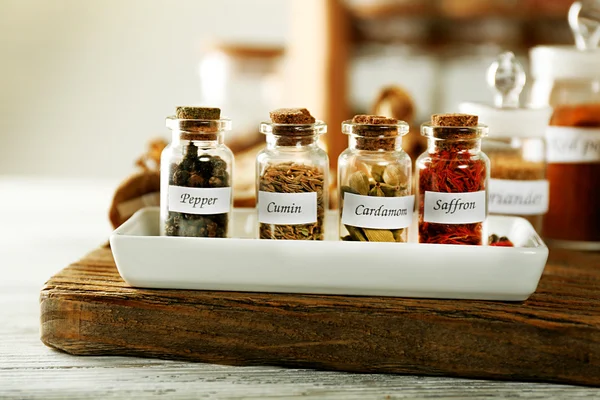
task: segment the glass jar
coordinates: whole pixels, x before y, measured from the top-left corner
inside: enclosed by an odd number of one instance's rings
[[[396,119],[370,116],[356,116],[353,120],[343,121],[342,126],[342,133],[349,135],[349,146],[340,156],[338,162],[339,219],[340,239],[348,241],[404,242],[408,241],[408,228],[412,221],[414,206],[414,197],[411,193],[412,160],[402,148],[402,136],[408,133],[409,127],[407,123]]]
[[[230,214],[232,206],[232,180],[233,152],[223,143],[224,132],[231,129],[231,121],[227,119],[206,120],[192,119],[178,119],[173,116],[167,118],[166,124],[172,131],[172,141],[163,151],[161,157],[161,206],[160,217],[161,235],[172,236],[203,237],[228,237],[230,233]]]
[[[547,173],[550,184],[550,199],[549,210],[544,219],[543,236],[551,246],[585,250],[600,250],[600,215],[598,183],[600,179],[600,50],[581,51],[572,46],[540,46],[532,49],[531,54],[532,73],[534,80],[532,91],[532,103],[539,105],[551,105],[554,110],[546,133],[548,168]]]
[[[324,229],[325,211],[328,206],[328,186],[329,162],[327,154],[319,145],[318,138],[327,131],[327,125],[320,120],[312,124],[282,124],[266,122],[261,123],[260,131],[266,135],[266,147],[257,156],[257,202],[259,233],[259,239],[308,240],[324,240]]]
[[[459,114],[433,115],[432,123],[422,124],[421,133],[428,138],[428,149],[416,161],[418,176],[417,186],[419,209],[419,243],[482,245],[487,242],[485,224],[487,216],[487,193],[490,170],[490,160],[481,150],[481,138],[486,135],[488,130],[486,126],[477,124],[477,117]]]
[[[548,211],[549,195],[549,186],[546,177],[546,146],[544,136],[552,110],[548,108],[499,108],[477,103],[463,103],[460,107],[461,112],[478,115],[480,120],[488,126],[489,134],[482,142],[482,150],[491,160],[491,174],[488,193],[488,210],[490,214],[519,216],[528,219],[538,232],[542,231],[543,215]]]

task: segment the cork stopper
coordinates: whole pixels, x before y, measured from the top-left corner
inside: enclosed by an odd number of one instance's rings
[[[351,121],[345,121],[342,125],[342,132],[351,135],[350,140],[358,150],[376,151],[380,150],[389,151],[395,150],[399,142],[397,139],[408,132],[408,126],[405,122],[383,116],[375,115],[363,115],[355,115]]]
[[[176,114],[177,119],[209,120],[216,120],[220,119],[221,112],[220,108],[210,107],[184,106],[177,106],[176,109]]]
[[[316,120],[315,119],[306,108],[280,108],[270,112],[270,117],[273,123],[280,124],[292,124],[296,125],[307,124],[314,124]]]
[[[474,115],[454,113],[447,114],[433,114],[431,118],[432,126],[447,127],[476,127],[478,124],[478,116]]]
[[[476,139],[487,135],[488,131],[488,127],[478,123],[478,115],[455,113],[447,114],[434,114],[431,118],[431,123],[426,123],[421,126],[421,134],[428,137],[442,139],[467,140]]]
[[[168,117],[166,123],[168,128],[179,133],[180,139],[187,140],[209,141],[218,140],[220,132],[231,129],[231,121],[227,119],[221,119],[221,112],[220,108],[212,107],[184,106],[178,106],[175,111],[175,115]]]

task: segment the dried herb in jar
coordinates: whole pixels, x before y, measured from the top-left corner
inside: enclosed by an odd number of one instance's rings
[[[163,154],[162,174],[168,174],[167,200],[163,206],[166,212],[164,220],[164,233],[168,236],[176,236],[222,238],[228,236],[229,214],[231,206],[231,184],[228,163],[220,156],[215,154],[229,155],[230,151],[223,145],[215,142],[221,133],[215,124],[219,122],[220,112],[219,108],[189,107],[178,107],[176,113],[174,136],[178,141],[176,145],[167,147],[167,158]],[[202,210],[216,210],[216,202],[221,202],[219,209],[225,212],[206,213]],[[212,191],[199,191],[195,189],[226,189],[230,190]],[[200,142],[208,147],[199,147]],[[182,161],[170,162],[178,159]]]
[[[258,180],[257,185],[257,200],[259,231],[259,238],[264,239],[291,240],[324,240],[324,219],[325,209],[328,203],[327,188],[328,159],[326,152],[319,147],[317,142],[318,136],[326,131],[326,125],[320,121],[316,121],[305,108],[295,109],[279,109],[270,113],[272,122],[261,124],[261,131],[267,135],[267,147],[257,155]]]
[[[486,189],[489,160],[479,149],[481,133],[477,131],[478,123],[477,116],[462,114],[443,114],[432,116],[432,124],[428,127],[430,132],[430,149],[417,160],[419,171],[419,243],[483,245],[484,236],[483,223],[487,215],[487,198]],[[425,208],[426,196],[432,196],[433,204]],[[429,217],[428,212],[432,215],[434,210],[436,218]],[[476,221],[469,223],[463,222],[470,219]],[[443,196],[447,193],[456,196]],[[435,219],[441,222],[431,222]],[[461,217],[454,218],[457,214]]]
[[[323,240],[323,222],[325,209],[323,199],[324,171],[317,167],[307,165],[297,164],[293,162],[287,162],[267,166],[260,179],[260,185],[259,190],[264,192],[279,193],[305,193],[316,192],[317,206],[317,222],[310,224],[279,225],[263,223],[260,224],[260,239],[308,240]]]
[[[338,163],[340,190],[340,230],[341,240],[348,241],[393,242],[406,242],[408,238],[407,229],[413,219],[414,197],[410,195],[411,160],[401,147],[401,135],[408,133],[408,124],[395,119],[372,115],[357,115],[350,121],[345,121],[342,125],[342,131],[349,135],[349,147],[340,156]]]

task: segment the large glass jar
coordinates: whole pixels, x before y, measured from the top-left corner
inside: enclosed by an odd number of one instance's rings
[[[581,51],[571,46],[540,46],[531,50],[531,64],[534,81],[532,92],[532,103],[539,105],[551,105],[554,110],[546,133],[548,166],[547,174],[550,184],[550,197],[549,210],[544,219],[543,235],[551,246],[588,250],[600,250],[600,206],[598,184],[600,180],[600,50]]]
[[[428,149],[415,161],[418,174],[417,188],[419,199],[419,243],[482,245],[487,242],[485,224],[487,216],[487,193],[490,170],[490,160],[481,150],[481,138],[487,134],[487,126],[478,124],[477,116],[462,114],[442,114],[432,116],[432,123],[422,124],[422,134],[428,138]]]
[[[259,238],[264,239],[305,240],[324,240],[325,211],[328,207],[329,163],[327,153],[319,146],[318,137],[327,131],[327,125],[320,120],[313,123],[284,123],[262,122],[260,131],[266,135],[266,148],[257,155],[257,199]]]
[[[391,118],[363,115],[356,115],[354,119],[343,122],[341,131],[349,136],[349,146],[340,156],[338,162],[338,175],[340,236],[341,240],[354,241],[406,242],[408,238],[408,228],[411,224],[414,208],[414,198],[411,194],[412,163],[410,157],[402,150],[402,136],[409,132],[408,123]]]
[[[546,148],[544,136],[552,110],[548,108],[499,108],[477,103],[463,103],[460,107],[461,112],[478,115],[480,120],[489,127],[489,136],[482,140],[482,150],[490,158],[491,168],[488,196],[488,210],[490,214],[511,215],[523,217],[529,220],[537,231],[541,233],[543,216],[548,211],[549,187],[546,178]]]
[[[170,236],[205,237],[229,237],[230,216],[232,205],[232,181],[233,153],[223,142],[224,132],[231,129],[231,122],[227,119],[202,120],[198,119],[180,119],[173,116],[166,119],[167,127],[172,130],[172,142],[162,151],[161,162],[161,205],[160,218],[161,234]]]

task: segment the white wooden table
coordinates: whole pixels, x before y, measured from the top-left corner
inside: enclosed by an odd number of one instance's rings
[[[403,399],[407,398],[460,399],[516,398],[531,399],[558,399],[567,398],[600,399],[600,389],[560,385],[389,375],[350,374],[270,367],[233,367],[205,364],[121,357],[77,357],[55,351],[44,346],[39,339],[39,291],[45,280],[55,272],[103,242],[110,232],[106,211],[116,182],[46,181],[38,179],[0,178],[0,248],[2,252],[4,278],[0,282],[0,399],[140,398],[269,399]]]

